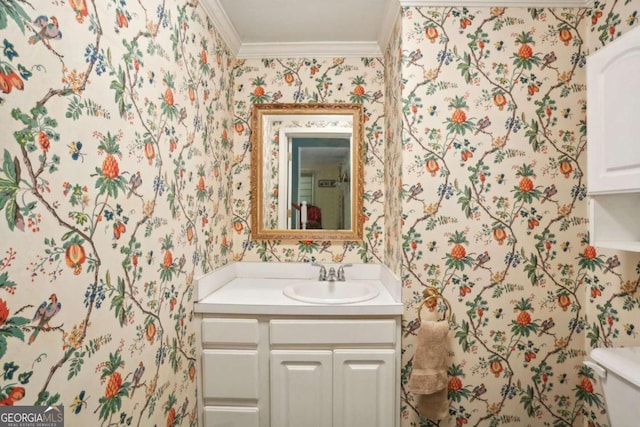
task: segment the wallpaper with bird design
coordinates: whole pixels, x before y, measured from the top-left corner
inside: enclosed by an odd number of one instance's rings
[[[598,378],[580,365],[589,347],[636,344],[638,255],[588,246],[585,189],[584,67],[587,53],[615,40],[637,24],[638,1],[598,1],[586,9],[462,8],[403,8],[383,60],[368,58],[311,58],[235,60],[196,1],[130,1],[53,0],[37,3],[15,0],[0,3],[0,109],[2,129],[0,175],[0,253],[0,405],[64,404],[69,425],[195,425],[197,385],[192,311],[194,278],[232,260],[385,262],[403,279],[402,426],[523,425],[607,425]],[[250,102],[362,102],[367,113],[365,148],[365,240],[362,244],[327,242],[251,242],[248,200]],[[454,319],[450,337],[449,418],[440,420],[421,419],[406,385],[410,374],[421,291],[425,285],[437,286],[452,304]],[[423,316],[441,314],[439,305]]]
[[[65,405],[66,425],[167,425],[197,425],[195,332],[192,323],[193,284],[196,277],[228,262],[231,246],[223,240],[230,233],[231,183],[227,173],[217,174],[214,170],[231,168],[231,98],[231,70],[235,61],[198,2],[157,1],[147,2],[78,0],[34,2],[18,0],[0,3],[0,111],[2,135],[0,146],[0,206],[1,214],[0,309],[0,405]]]
[[[635,326],[639,309],[640,258],[637,254],[602,250],[589,245],[586,188],[586,63],[589,52],[606,45],[637,25],[638,2],[595,2],[593,9],[473,8],[404,8],[392,44],[384,57],[388,73],[399,73],[402,109],[390,128],[402,124],[402,257],[403,299],[406,309],[403,321],[402,415],[405,426],[607,425],[606,409],[598,377],[581,364],[592,347],[639,344]],[[418,310],[431,319],[442,318],[446,306],[441,303],[422,307],[422,292],[426,286],[436,287],[451,304],[453,317],[449,340],[451,358],[448,373],[449,414],[445,419],[431,420],[420,416],[418,397],[407,391],[419,325]]]

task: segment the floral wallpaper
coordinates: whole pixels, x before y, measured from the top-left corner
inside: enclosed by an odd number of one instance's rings
[[[400,35],[402,21],[399,16],[396,22],[384,57],[385,63],[385,91],[386,95],[385,110],[385,153],[384,178],[385,188],[384,197],[385,209],[384,213],[385,217],[384,231],[385,241],[384,263],[397,275],[401,276],[402,257],[401,253],[402,243],[402,182],[403,168],[402,155],[403,151],[402,136],[402,123],[400,113],[402,109],[401,79],[402,73],[402,39]]]
[[[233,124],[235,132],[233,150],[233,224],[234,260],[286,262],[314,261],[327,262],[382,262],[384,255],[384,222],[383,173],[385,161],[384,154],[384,66],[380,58],[340,58],[304,58],[276,59],[272,58],[239,60],[233,68],[234,88],[234,113]],[[250,155],[250,116],[252,104],[268,102],[289,103],[362,103],[364,108],[364,166],[365,170],[364,207],[364,239],[363,243],[349,242],[315,241],[288,242],[274,241],[251,241],[250,236]]]
[[[586,198],[585,56],[637,26],[639,2],[607,0],[585,9],[470,8],[409,7],[402,10],[384,58],[310,58],[235,60],[196,1],[50,0],[38,3],[15,0],[0,2],[0,109],[2,129],[0,175],[0,253],[0,405],[63,404],[70,425],[196,425],[195,333],[192,329],[193,278],[233,260],[384,262],[403,278],[402,426],[523,425],[608,425],[598,378],[580,364],[592,347],[637,344],[639,255],[599,249],[588,245]],[[254,102],[360,102],[365,107],[365,238],[363,242],[252,242],[249,237],[250,105]],[[417,311],[424,286],[436,286],[453,306],[448,420],[422,420],[406,387],[414,352]],[[423,316],[440,316],[444,306],[438,305]]]
[[[230,259],[231,187],[226,172],[231,166],[232,107],[231,72],[233,58],[196,2],[165,1],[85,0],[32,2],[14,0],[0,2],[0,109],[2,128],[0,175],[0,253],[0,405],[65,405],[66,425],[197,425],[195,334],[192,325],[193,279]]]
[[[402,128],[402,260],[403,298],[406,308],[403,324],[402,426],[523,425],[607,425],[604,400],[596,375],[581,364],[592,347],[637,344],[639,257],[635,254],[604,251],[589,245],[586,190],[586,117],[585,68],[588,51],[602,46],[637,24],[638,2],[597,2],[589,9],[463,8],[408,7],[402,9],[401,26],[386,58],[401,54]],[[418,325],[417,313],[425,286],[436,287],[451,304],[453,317],[450,338],[451,360],[448,371],[449,418],[440,420],[420,418],[415,396],[407,391]],[[443,302],[422,309],[435,319],[443,316]],[[394,73],[395,64],[386,63],[387,73]]]

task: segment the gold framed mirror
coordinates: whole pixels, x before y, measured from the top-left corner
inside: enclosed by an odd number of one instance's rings
[[[363,145],[363,108],[361,104],[253,104],[251,122],[251,217],[252,221],[251,236],[253,240],[312,240],[361,241],[363,234],[363,190],[364,186]]]

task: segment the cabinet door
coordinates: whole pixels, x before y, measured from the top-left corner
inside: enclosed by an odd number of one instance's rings
[[[259,427],[258,407],[214,407],[204,407],[204,418],[203,427]]]
[[[301,350],[297,351],[281,350],[271,350],[271,426],[278,427],[332,427],[332,352],[323,350]]]
[[[588,175],[588,189],[590,193],[618,192],[640,190],[640,145],[637,141],[640,134],[640,121],[637,116],[640,109],[640,80],[632,76],[640,76],[640,28],[630,31],[620,38],[590,55],[587,61],[587,71]]]
[[[257,350],[211,350],[207,349],[203,351],[202,361],[203,379],[203,398],[208,399],[238,399],[257,400],[259,396],[258,355]]]
[[[395,350],[362,350],[334,350],[334,427],[392,427],[396,425],[396,368]]]

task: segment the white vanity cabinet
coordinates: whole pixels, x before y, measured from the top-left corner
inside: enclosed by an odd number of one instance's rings
[[[364,293],[365,299],[336,304],[331,293],[326,301],[308,302],[291,297],[286,290],[298,286],[312,286],[328,292],[333,288],[318,282],[318,268],[307,263],[278,263],[238,262],[223,266],[197,279],[195,312],[198,410],[198,427],[400,427],[401,320],[404,309],[401,299],[401,280],[382,264],[355,264],[349,268],[349,277],[344,281],[336,281],[333,286],[351,286],[357,291],[375,289],[375,293]],[[338,269],[338,264],[326,267]]]
[[[201,344],[199,366],[200,389],[202,408],[200,425],[204,427],[259,427],[259,401],[261,397],[260,375],[261,371],[258,348],[259,338],[258,323],[257,319],[219,318],[203,318],[201,322]]]
[[[353,318],[260,316],[245,318],[205,315],[200,319],[202,339],[200,381],[202,393],[202,421],[199,425],[206,427],[394,427],[399,424],[400,317]]]
[[[396,374],[399,367],[397,344],[398,327],[395,319],[365,320],[331,320],[319,319],[301,320],[275,319],[270,322],[271,339],[270,363],[271,371],[271,425],[281,427],[391,427],[396,425],[396,383],[399,379]]]
[[[640,251],[640,229],[637,218],[640,205],[640,121],[637,116],[640,109],[640,81],[636,76],[640,75],[640,28],[636,28],[589,56],[587,63],[587,125],[588,151],[587,180],[589,199],[590,229],[591,243],[597,246],[625,250]]]

